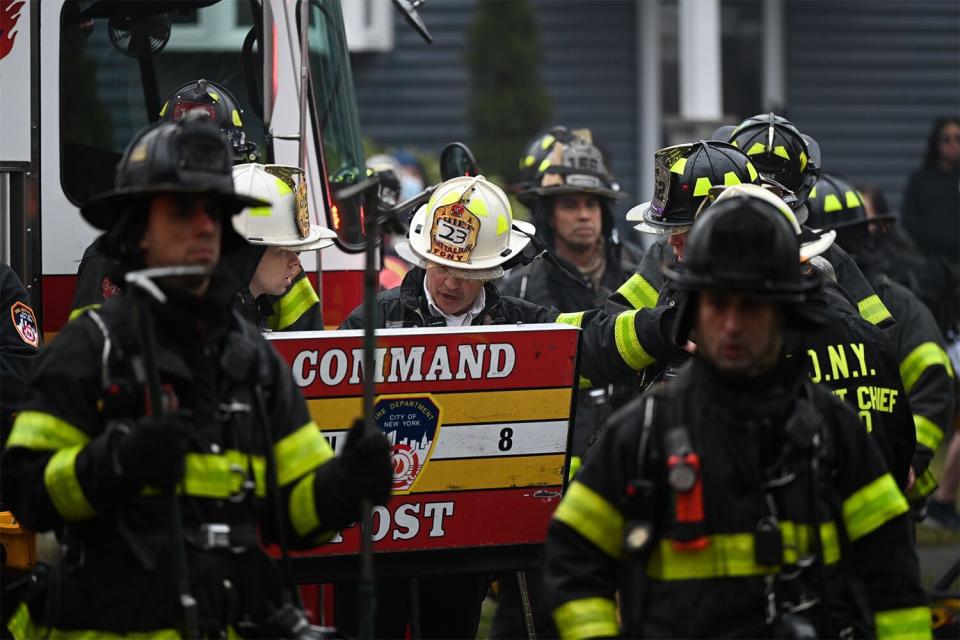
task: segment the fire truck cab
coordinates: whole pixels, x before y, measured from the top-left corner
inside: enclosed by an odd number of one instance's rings
[[[256,144],[259,162],[302,166],[308,177],[311,217],[338,233],[337,243],[322,254],[303,255],[304,266],[322,298],[325,325],[334,326],[361,301],[363,257],[362,203],[359,197],[338,198],[338,193],[364,179],[366,173],[342,12],[339,0],[55,0],[51,2],[0,0],[0,259],[14,267],[29,289],[44,333],[58,332],[68,319],[81,255],[98,233],[79,216],[79,204],[112,187],[116,165],[134,132],[158,119],[163,100],[176,87],[201,78],[223,84],[238,100],[245,135]],[[306,96],[300,96],[301,78],[305,78]]]

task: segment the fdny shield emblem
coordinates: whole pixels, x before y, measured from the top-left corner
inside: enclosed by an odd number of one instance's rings
[[[469,263],[471,256],[476,244],[480,226],[480,220],[460,201],[451,204],[438,207],[435,212],[430,233],[431,243],[431,253],[441,258],[456,262]]]
[[[409,493],[428,462],[437,440],[440,424],[440,408],[429,395],[405,396],[380,397],[374,408],[375,421],[391,443],[393,468],[393,493]]]
[[[16,302],[11,308],[12,322],[22,340],[27,344],[34,347],[39,347],[40,337],[38,326],[34,313],[30,307],[22,302]]]

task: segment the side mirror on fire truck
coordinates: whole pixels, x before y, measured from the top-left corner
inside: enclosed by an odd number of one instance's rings
[[[474,177],[480,173],[474,156],[470,149],[463,143],[459,142],[453,142],[446,145],[441,153],[439,164],[442,182],[457,177],[465,176]]]

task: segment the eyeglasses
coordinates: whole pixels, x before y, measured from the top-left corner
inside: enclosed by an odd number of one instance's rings
[[[952,142],[956,143],[960,143],[960,134],[956,134],[954,135],[947,135],[939,137],[939,142],[944,143]]]

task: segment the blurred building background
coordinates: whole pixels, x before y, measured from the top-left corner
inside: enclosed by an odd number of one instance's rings
[[[648,197],[652,186],[652,156],[655,148],[709,133],[717,123],[727,124],[772,108],[820,142],[826,171],[880,185],[893,208],[898,208],[908,173],[919,165],[933,119],[960,112],[960,4],[954,0],[538,0],[428,0],[419,11],[435,41],[427,45],[391,6],[390,0],[350,0],[344,3],[363,133],[380,147],[410,147],[435,154],[449,140],[476,140],[467,112],[473,96],[467,57],[471,45],[470,30],[482,3],[491,2],[495,11],[510,2],[528,2],[536,31],[525,35],[539,42],[539,77],[549,96],[549,117],[541,124],[591,128],[623,187],[629,194],[625,207]],[[520,157],[522,139],[512,155]],[[500,33],[505,43],[511,34]]]

